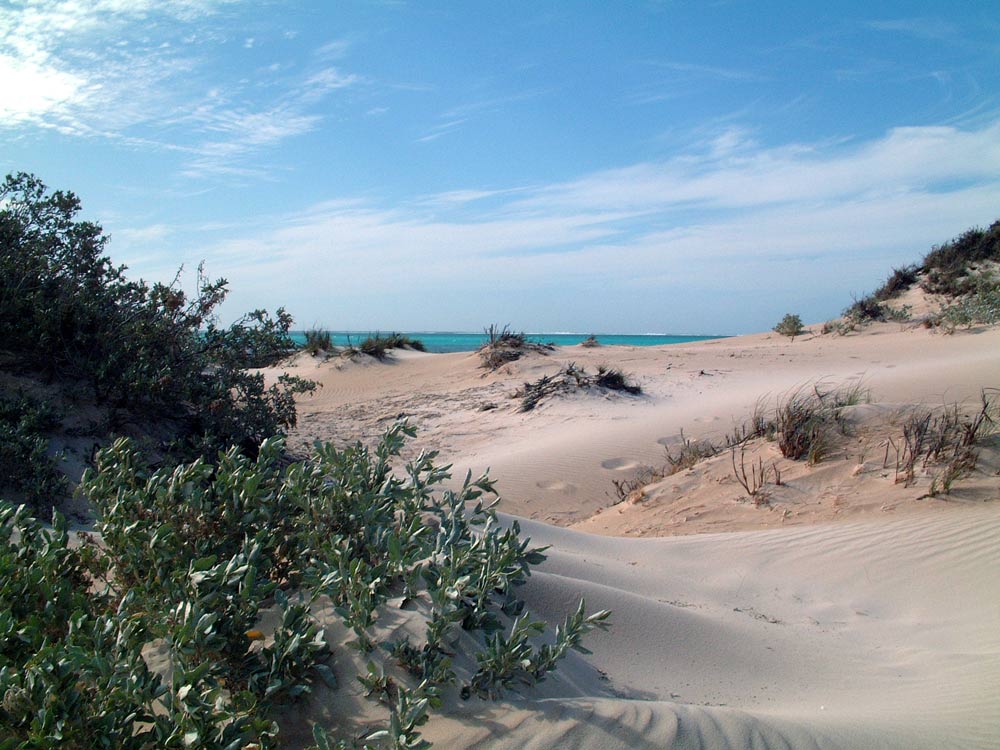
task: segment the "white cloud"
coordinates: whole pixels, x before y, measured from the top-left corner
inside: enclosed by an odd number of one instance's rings
[[[877,31],[899,33],[920,38],[941,40],[953,37],[957,32],[955,25],[940,18],[920,17],[889,19],[872,21],[867,23],[867,27]]]
[[[260,175],[262,168],[248,164],[249,157],[263,149],[316,128],[321,118],[313,109],[331,92],[364,82],[360,77],[329,66],[304,70],[296,76],[284,75],[282,66],[265,68],[254,78],[227,82],[216,75],[208,95],[203,94],[219,43],[223,40],[212,24],[201,24],[193,31],[190,22],[214,15],[235,0],[23,0],[0,8],[0,130],[32,126],[55,129],[78,136],[93,136],[194,154],[183,169],[188,176],[213,174]],[[244,37],[243,44],[247,49],[257,44],[255,37]]]
[[[854,144],[793,144],[767,149],[738,138],[739,148],[705,148],[669,160],[591,174],[566,183],[505,191],[459,190],[419,199],[391,211],[364,201],[326,202],[304,212],[276,217],[250,234],[195,251],[233,282],[234,300],[246,299],[249,306],[287,304],[302,318],[347,326],[351,321],[330,319],[330,296],[349,304],[354,325],[461,326],[478,329],[483,304],[498,305],[510,320],[516,311],[541,316],[520,324],[540,327],[581,326],[598,330],[619,327],[682,332],[731,331],[736,309],[741,330],[768,327],[792,304],[808,319],[836,315],[854,293],[875,287],[892,265],[916,260],[931,247],[972,225],[996,219],[1000,196],[1000,122],[978,130],[950,128],[896,128],[873,142]],[[570,289],[600,289],[600,309],[584,298],[576,309],[542,303]],[[724,295],[725,303],[706,310],[705,295]],[[435,289],[433,296],[414,299],[420,289]]]
[[[0,96],[0,123],[16,124],[37,120],[54,109],[70,106],[85,97],[86,82],[78,76],[33,62],[29,59],[22,60],[0,53],[0,78],[3,82],[3,92]]]

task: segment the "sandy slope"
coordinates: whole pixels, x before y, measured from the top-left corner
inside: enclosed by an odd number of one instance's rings
[[[592,636],[593,664],[607,673],[608,684],[593,679],[580,698],[526,702],[502,720],[516,729],[499,747],[995,747],[1000,734],[1000,610],[1000,582],[993,573],[1000,562],[1000,507],[990,505],[920,518],[664,539],[630,540],[599,538],[534,523],[526,528],[535,540],[553,544],[551,559],[529,587],[529,604],[554,618],[572,595],[583,594],[591,606],[612,608],[616,614],[612,633]],[[485,734],[471,725],[461,733],[474,747]]]
[[[771,334],[655,349],[573,347],[519,361],[498,373],[484,374],[475,355],[400,355],[389,363],[300,360],[294,369],[324,383],[317,395],[302,402],[298,440],[371,438],[402,414],[421,429],[413,450],[432,446],[459,469],[491,469],[504,498],[502,509],[518,516],[535,542],[552,545],[549,560],[525,588],[531,609],[555,623],[583,594],[590,609],[611,608],[615,612],[612,633],[592,635],[593,657],[573,657],[555,679],[501,704],[449,700],[447,715],[429,723],[424,734],[440,747],[919,748],[1000,747],[1000,487],[994,450],[976,475],[950,498],[917,500],[921,488],[901,488],[866,463],[865,449],[789,475],[788,498],[775,497],[780,512],[737,502],[723,469],[697,469],[650,490],[647,501],[612,507],[611,480],[663,462],[663,450],[685,435],[719,437],[745,418],[757,400],[818,379],[834,384],[863,376],[880,408],[971,399],[984,387],[1000,385],[1000,329],[957,333],[953,336],[886,324],[849,337],[807,336],[791,342]],[[520,413],[510,395],[519,385],[572,361],[592,370],[601,362],[625,369],[646,391],[641,397],[584,393],[544,402],[532,413]],[[357,694],[336,699],[363,716],[365,702]],[[703,506],[679,512],[674,493]],[[681,534],[670,538],[621,539],[621,535]],[[323,716],[322,695],[310,710]]]
[[[679,346],[647,347],[561,348],[546,356],[535,354],[491,374],[484,373],[475,354],[426,355],[402,352],[388,363],[300,360],[294,370],[323,384],[315,396],[302,401],[296,441],[371,439],[403,415],[420,430],[414,448],[436,449],[461,472],[487,470],[498,480],[505,512],[564,525],[583,521],[614,500],[612,480],[634,476],[638,467],[664,464],[664,447],[678,443],[682,429],[686,436],[719,438],[745,419],[759,398],[776,396],[815,380],[837,385],[861,377],[878,403],[933,404],[975,399],[983,386],[1000,386],[1000,329],[948,335],[886,323],[852,336],[805,336],[792,341],[772,333]],[[512,395],[522,383],[556,371],[570,361],[592,371],[606,363],[632,374],[645,390],[641,397],[582,393],[546,401],[531,413],[520,413]],[[693,524],[687,531],[708,530]],[[498,408],[479,411],[491,403]],[[739,522],[728,528],[747,528]]]

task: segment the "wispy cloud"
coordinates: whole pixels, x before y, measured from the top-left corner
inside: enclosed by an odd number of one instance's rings
[[[732,330],[732,309],[744,309],[742,329],[759,327],[781,312],[773,305],[797,304],[805,317],[836,314],[850,292],[872,287],[891,264],[915,259],[930,243],[943,240],[972,224],[992,220],[1000,203],[1000,122],[974,131],[951,127],[897,128],[868,143],[789,144],[764,148],[734,131],[721,147],[706,147],[661,162],[645,162],[581,176],[578,180],[514,190],[460,190],[389,209],[367,201],[323,203],[308,211],[278,217],[247,235],[196,250],[245,291],[247,301],[288,302],[279,296],[294,289],[298,304],[310,306],[311,289],[337,290],[359,318],[341,323],[361,326],[387,323],[376,319],[388,299],[411,300],[414,288],[439,290],[411,314],[438,317],[408,323],[433,325],[435,319],[479,327],[484,292],[475,280],[492,279],[488,299],[514,312],[548,311],[546,320],[525,320],[522,324],[598,326],[600,315],[621,317],[605,324],[663,328],[664,315],[674,331]],[[601,313],[575,308],[565,321],[552,319],[551,306],[535,305],[544,286],[547,295],[559,295],[562,288],[601,288]],[[725,312],[707,310],[698,303],[699,294],[726,294]],[[816,274],[828,274],[832,262],[839,271],[817,291]],[[380,289],[379,300],[353,295],[353,289]]]
[[[957,28],[951,23],[941,18],[921,17],[913,17],[870,21],[866,24],[868,28],[878,31],[900,33],[919,38],[928,39],[944,39],[954,37],[957,33]]]
[[[107,47],[106,36],[101,36],[100,44],[90,44],[98,34],[119,33],[124,29],[140,22],[150,28],[163,21],[188,22],[209,14],[226,2],[222,0],[43,0],[27,2],[21,1],[0,6],[0,57],[4,62],[5,93],[0,127],[30,123],[81,132],[102,131],[104,118],[109,112],[121,112],[118,108],[108,109],[109,98],[118,92],[115,103],[135,113],[135,106],[127,106],[136,92],[188,68],[190,62],[166,45],[141,41],[131,42],[120,34],[118,44]],[[117,90],[126,79],[140,82],[131,92]],[[24,92],[33,92],[32,96],[24,97]]]
[[[724,81],[756,81],[765,80],[766,77],[755,71],[747,69],[725,67],[677,61],[668,61],[650,60],[645,63],[652,67],[693,77],[706,78],[711,78]]]
[[[444,122],[434,126],[428,130],[425,134],[417,138],[416,142],[424,143],[433,141],[453,132],[466,122],[468,118],[461,118]]]
[[[460,127],[469,121],[487,114],[499,112],[509,105],[534,99],[545,95],[548,91],[541,89],[532,89],[510,94],[476,98],[451,107],[440,114],[438,123],[429,128],[419,137],[414,140],[418,143],[427,143],[453,133]]]
[[[363,78],[330,65],[328,60],[346,53],[346,43],[334,42],[319,48],[312,67],[296,72],[272,63],[252,79],[226,81],[215,74],[210,91],[205,83],[213,69],[213,55],[227,42],[221,27],[205,21],[224,14],[236,0],[36,0],[0,7],[0,80],[4,81],[0,102],[0,129],[39,127],[85,137],[100,137],[192,154],[182,171],[188,176],[216,174],[261,174],[260,167],[246,162],[252,154],[318,127],[322,117],[314,110],[332,92],[362,83]],[[260,40],[247,36],[240,45],[249,52]]]
[[[747,83],[764,81],[768,78],[758,71],[747,68],[735,68],[680,61],[664,60],[641,60],[636,63],[649,73],[646,77],[646,82],[636,88],[624,98],[627,103],[635,105],[652,104],[667,101],[698,92],[707,84],[713,83],[722,84]]]

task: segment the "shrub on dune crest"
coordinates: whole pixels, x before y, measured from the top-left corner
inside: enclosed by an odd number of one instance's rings
[[[797,336],[805,332],[805,329],[799,316],[794,314],[786,314],[778,324],[772,330],[793,340]]]
[[[424,352],[426,348],[422,341],[408,337],[398,333],[394,333],[384,336],[380,333],[376,333],[367,337],[359,344],[358,349],[361,353],[371,356],[377,359],[383,359],[390,349],[409,349]]]
[[[513,332],[508,325],[502,327],[492,324],[484,330],[487,340],[478,351],[483,367],[491,371],[499,368],[508,363],[516,361],[529,352],[539,352],[544,353],[553,350],[552,345],[539,344],[528,340],[526,334]]]
[[[335,348],[332,342],[332,337],[329,331],[314,328],[305,332],[305,342],[303,345],[303,350],[312,355],[316,355],[322,352],[327,353],[333,352]]]

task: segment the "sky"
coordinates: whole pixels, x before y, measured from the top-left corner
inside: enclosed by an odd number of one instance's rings
[[[730,334],[767,330],[789,311],[814,324],[836,316],[856,297],[877,287],[893,267],[916,261],[932,246],[1000,218],[1000,6],[996,1],[942,2],[590,1],[476,2],[312,0],[0,0],[0,173],[32,172],[53,189],[72,190],[111,237],[106,252],[134,278],[169,282],[183,266],[182,284],[193,287],[198,265],[231,283],[223,322],[249,309],[287,307],[299,326],[364,331],[479,331],[493,322],[536,332]]]

